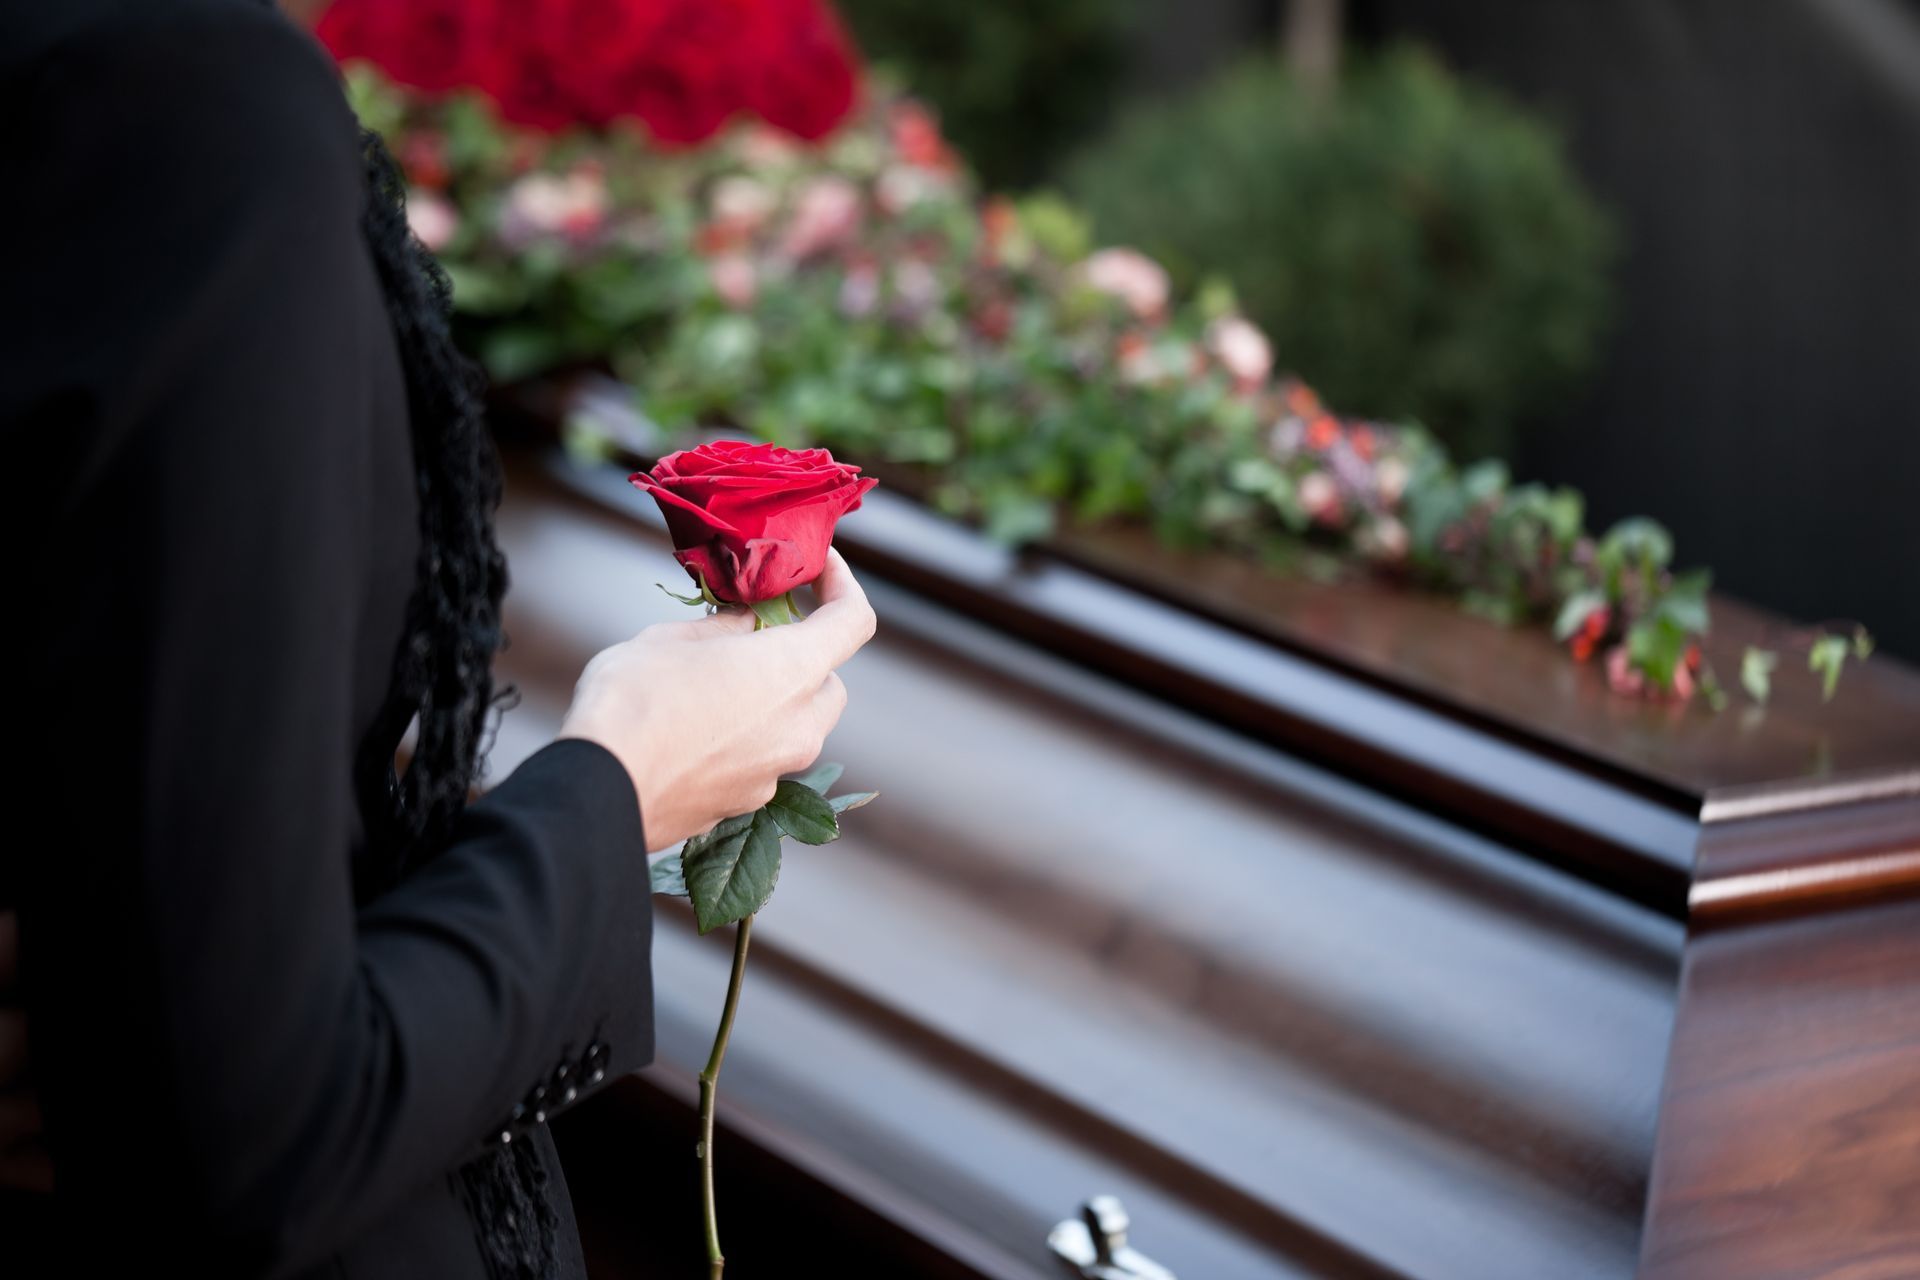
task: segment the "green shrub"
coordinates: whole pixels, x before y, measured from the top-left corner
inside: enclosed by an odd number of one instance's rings
[[[1329,102],[1305,100],[1282,68],[1265,62],[1237,68],[1185,100],[1136,109],[1110,137],[1075,159],[1068,185],[1087,204],[1101,240],[1146,250],[1188,285],[1213,272],[1229,278],[1242,304],[1272,335],[1279,362],[1308,379],[1329,401],[1370,417],[1422,421],[1468,457],[1507,452],[1515,429],[1568,393],[1591,367],[1609,302],[1610,225],[1570,170],[1554,132],[1493,92],[1461,81],[1420,51],[1400,48],[1354,64]]]
[[[1085,142],[1104,123],[1127,59],[1126,37],[1136,0],[969,0],[965,3],[931,3],[927,0],[839,0],[838,6],[866,57],[899,70],[905,82],[939,111],[946,134],[991,188],[1021,188],[1041,180],[1067,151]]]

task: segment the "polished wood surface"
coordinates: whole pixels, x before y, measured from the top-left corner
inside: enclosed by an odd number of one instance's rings
[[[1769,703],[1753,705],[1736,685],[1742,653],[1747,645],[1778,646],[1796,630],[1784,621],[1725,596],[1712,600],[1714,629],[1704,650],[1732,694],[1729,708],[1716,714],[1701,701],[1674,706],[1613,695],[1597,664],[1578,664],[1541,628],[1505,628],[1435,598],[1369,578],[1329,584],[1265,571],[1249,563],[1164,549],[1144,529],[1110,525],[1064,534],[1058,546],[1075,561],[1305,653],[1538,740],[1542,749],[1572,753],[1700,801],[1715,793],[1811,788],[1892,773],[1912,776],[1920,757],[1920,671],[1883,654],[1849,666],[1832,701],[1823,701],[1817,677],[1783,659]]]
[[[1911,1208],[1919,1203],[1920,735],[1915,673],[1882,657],[1850,669],[1833,704],[1788,677],[1767,710],[1658,707],[1616,699],[1536,632],[1506,630],[1378,584],[1311,584],[1184,560],[1108,528],[1015,554],[882,490],[839,538],[881,605],[882,635],[848,674],[860,693],[830,752],[887,796],[832,850],[796,859],[755,937],[767,1037],[728,1058],[757,1192],[781,1203],[802,1187],[819,1220],[893,1256],[897,1274],[1025,1276],[1053,1266],[1037,1241],[1086,1194],[1117,1190],[1134,1210],[1139,1243],[1184,1276],[1748,1277],[1920,1277]],[[679,615],[651,584],[677,581],[651,507],[611,468],[524,457],[516,463],[503,530],[516,571],[508,670],[531,694],[503,732],[504,763],[549,732],[584,656],[650,617]],[[660,932],[663,1066],[622,1088],[644,1092],[629,1117],[673,1115],[688,1069],[703,1058],[727,963],[723,939],[696,939],[682,921]],[[1717,601],[1724,670],[1767,619]],[[600,1133],[601,1174],[640,1188],[684,1170],[637,1156],[625,1173]],[[646,1244],[623,1223],[598,1217],[621,1275]]]
[[[1920,900],[1908,897],[1709,932],[1690,941],[1651,1188],[1643,1280],[1901,1280],[1920,1275]]]
[[[863,1180],[887,1190],[875,1214],[940,1251],[943,1266],[1008,1277],[1051,1272],[1045,1230],[1090,1194],[1119,1192],[1134,1214],[1136,1243],[1185,1277],[1619,1277],[1635,1265],[1681,934],[1672,921],[1414,806],[977,622],[951,598],[870,572],[882,635],[846,669],[855,698],[829,749],[855,784],[884,793],[836,846],[791,853],[778,896],[756,925],[755,956],[721,1094],[792,1176],[843,1188]],[[523,690],[494,757],[501,771],[551,732],[584,657],[654,618],[683,616],[652,584],[676,579],[644,498],[593,497],[524,465],[514,471],[501,527],[513,574],[505,673]],[[697,938],[678,909],[663,906],[655,971],[662,1065],[629,1086],[663,1107],[705,1053],[725,979],[726,936]],[[627,1135],[631,1188],[691,1177],[691,1158],[636,1124]],[[627,1256],[662,1225],[644,1199],[630,1217],[592,1211],[603,1257]]]
[[[1665,1083],[1641,1274],[1647,1280],[1892,1280],[1920,1275],[1920,916],[1920,801],[1892,799],[1710,823],[1702,837],[1693,913]]]

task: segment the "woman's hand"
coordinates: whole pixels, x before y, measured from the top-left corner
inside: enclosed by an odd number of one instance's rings
[[[27,1036],[24,1012],[12,1001],[17,995],[18,951],[18,916],[14,911],[0,912],[0,1191],[52,1191],[52,1169],[43,1138],[43,1122],[37,1098],[27,1080]]]
[[[639,799],[648,844],[657,851],[708,829],[725,817],[751,812],[772,797],[778,777],[813,763],[845,706],[846,690],[834,670],[870,639],[876,627],[874,611],[839,553],[833,551],[815,587],[821,605],[801,622],[755,633],[752,613],[732,608],[697,620],[658,624],[594,656],[581,676],[559,736],[591,739],[608,748],[627,768]]]

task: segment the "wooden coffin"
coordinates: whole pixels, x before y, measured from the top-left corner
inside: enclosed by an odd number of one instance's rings
[[[729,1274],[751,1278],[805,1264],[852,1276],[1070,1277],[1047,1235],[1092,1195],[1117,1194],[1131,1216],[1133,1246],[1184,1280],[1290,1277],[1887,1277],[1920,1275],[1920,896],[1920,674],[1882,657],[1850,671],[1833,703],[1790,679],[1765,710],[1673,708],[1620,700],[1535,633],[1504,631],[1434,601],[1378,588],[1313,586],[1173,556],[1112,530],[1017,555],[882,489],[839,537],[880,611],[880,635],[844,672],[853,700],[829,747],[851,786],[883,793],[831,847],[789,849],[777,896],[757,920],[745,994],[723,1078],[717,1160]],[[681,585],[651,503],[624,483],[625,466],[514,451],[500,530],[512,576],[504,673],[521,691],[493,752],[496,777],[552,735],[584,659],[650,622],[687,615],[654,584]],[[699,937],[679,899],[655,898],[659,1061],[556,1122],[596,1277],[700,1275],[692,1107],[725,985],[732,931]],[[1736,645],[1767,619],[1720,601],[1722,643]]]

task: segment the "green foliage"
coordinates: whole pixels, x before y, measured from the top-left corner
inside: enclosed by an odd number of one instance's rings
[[[1550,623],[1577,661],[1602,660],[1613,687],[1636,696],[1725,698],[1699,643],[1710,627],[1706,573],[1676,573],[1672,537],[1656,522],[1631,518],[1595,535],[1577,491],[1515,482],[1498,459],[1464,463],[1424,427],[1337,415],[1304,381],[1279,373],[1261,331],[1241,315],[1235,285],[1217,277],[1169,295],[1154,262],[1095,242],[1079,211],[1056,196],[981,202],[912,101],[879,96],[827,145],[805,149],[741,129],[696,152],[653,153],[632,133],[535,138],[491,123],[470,98],[405,102],[377,83],[360,85],[368,111],[400,122],[399,155],[450,158],[423,168],[430,220],[453,278],[460,337],[500,381],[593,361],[626,380],[663,439],[720,426],[792,446],[818,445],[879,465],[934,506],[1012,544],[1044,537],[1061,522],[1140,522],[1168,545],[1235,555],[1325,581],[1364,571],[1430,588],[1500,623]],[[770,891],[783,824],[769,814],[770,831],[724,825],[686,850],[680,866],[707,922],[739,919]],[[569,423],[568,446],[584,457],[608,457],[618,443],[586,414]],[[1834,679],[1846,652],[1828,645],[1809,657],[1817,676]],[[778,601],[760,610],[763,625],[788,620],[791,606]],[[827,807],[841,813],[871,797],[841,796]],[[1765,692],[1750,660],[1741,683]]]
[[[781,866],[781,828],[766,808],[724,820],[707,833],[687,840],[680,854],[681,866],[700,934],[756,913],[773,894]]]
[[[1084,141],[1105,117],[1125,67],[1127,37],[1137,0],[968,0],[964,3],[931,3],[927,0],[839,0],[838,6],[865,55],[899,71],[908,84],[939,111],[945,130],[984,178],[997,187],[1023,187],[1042,179],[1065,150]]]
[[[1350,413],[1428,423],[1456,450],[1470,457],[1507,452],[1516,428],[1554,405],[1592,367],[1609,302],[1610,226],[1569,168],[1554,133],[1489,90],[1456,79],[1428,56],[1404,48],[1353,64],[1330,102],[1305,100],[1282,67],[1264,62],[1243,65],[1186,100],[1136,109],[1111,136],[1075,160],[1068,184],[1090,209],[1102,240],[1138,246],[1190,284],[1216,271],[1230,277],[1241,304],[1268,330],[1284,363]]]
[[[816,845],[826,844],[838,838],[839,832],[835,810],[822,793],[798,781],[784,780],[777,785],[775,796],[765,807],[785,834],[805,844]]]

